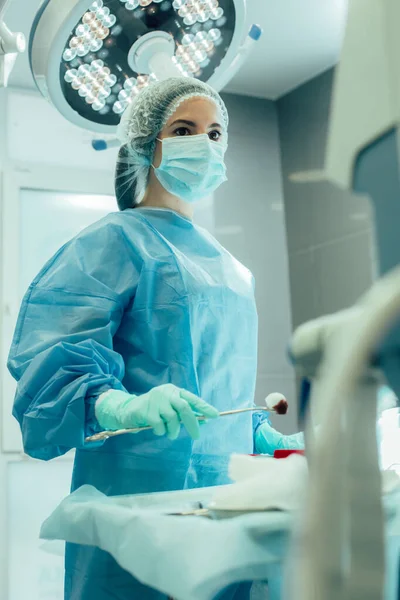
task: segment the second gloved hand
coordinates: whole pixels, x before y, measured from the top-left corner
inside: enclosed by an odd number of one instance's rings
[[[258,428],[255,434],[255,449],[256,453],[273,455],[275,450],[281,449],[294,450],[304,450],[305,445],[304,440],[304,435],[302,432],[291,435],[284,435],[273,428],[268,422],[263,422]]]
[[[98,399],[95,406],[96,417],[102,428],[109,430],[136,428],[149,426],[153,428],[154,434],[160,436],[167,434],[170,440],[177,439],[182,423],[193,439],[198,439],[200,432],[199,422],[196,416],[203,416],[207,418],[216,418],[219,414],[216,409],[193,394],[169,383],[155,388],[142,396],[134,396],[122,391],[110,390],[101,395]]]

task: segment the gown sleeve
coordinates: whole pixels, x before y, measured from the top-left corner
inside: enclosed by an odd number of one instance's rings
[[[25,452],[35,458],[46,460],[62,455],[71,449],[85,447],[85,437],[100,430],[94,414],[94,405],[98,395],[110,388],[124,390],[123,381],[125,369],[123,358],[113,349],[113,338],[121,324],[125,309],[134,297],[139,275],[138,261],[117,224],[103,221],[84,232],[63,247],[45,266],[30,286],[23,300],[8,360],[8,368],[17,383],[13,414],[20,424]]]

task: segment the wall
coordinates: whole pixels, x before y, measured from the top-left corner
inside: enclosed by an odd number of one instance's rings
[[[2,451],[2,440],[0,440],[0,513],[0,540],[6,540],[7,516],[7,497],[5,492],[6,488],[7,474],[7,465],[5,457]],[[6,110],[6,99],[4,94],[0,93],[0,219],[2,219],[2,213],[1,192],[3,180],[3,170],[5,166],[6,154],[5,146],[6,132],[6,121],[1,117],[5,116]],[[7,562],[8,550],[6,542],[0,542],[0,597],[5,596],[7,574]],[[2,282],[2,277],[0,277],[0,306],[1,310],[0,317],[0,337],[2,340],[2,324],[3,304],[1,300],[3,296]],[[2,256],[3,250],[2,245],[2,241],[0,238],[0,270],[2,263]],[[2,418],[2,398],[0,395],[0,421]],[[4,360],[0,353],[0,361]],[[0,422],[0,436],[2,427]]]
[[[295,393],[293,372],[288,362],[286,350],[291,330],[287,246],[286,239],[277,114],[276,104],[272,102],[226,94],[225,99],[230,115],[230,134],[227,161],[229,181],[217,191],[215,199],[215,236],[226,247],[254,273],[256,284],[256,297],[259,313],[259,364],[256,399],[258,403],[262,403],[266,395],[274,390],[285,394],[291,402],[292,411],[285,417],[275,417],[274,422],[279,429],[288,433],[296,429]]]
[[[371,284],[374,259],[370,204],[366,198],[347,193],[328,183],[294,183],[289,180],[290,173],[323,168],[328,127],[329,111],[334,72],[330,70],[278,100],[278,108],[287,231],[293,326],[297,326],[303,322],[321,315],[337,311],[354,303]]]

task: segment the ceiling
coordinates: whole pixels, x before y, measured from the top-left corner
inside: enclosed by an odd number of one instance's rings
[[[258,23],[263,27],[264,34],[244,66],[227,87],[227,90],[241,94],[272,99],[276,99],[335,64],[338,58],[343,34],[348,0],[247,0],[247,24]],[[10,4],[5,15],[5,23],[13,30],[22,31],[28,36],[36,11],[42,0],[9,0]],[[9,85],[25,88],[34,88],[27,53],[18,60]]]

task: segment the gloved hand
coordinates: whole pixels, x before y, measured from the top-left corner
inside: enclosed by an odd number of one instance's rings
[[[302,432],[291,435],[284,435],[276,430],[266,421],[258,427],[258,428],[255,434],[255,449],[256,453],[273,455],[275,450],[281,449],[298,450],[304,450],[305,445],[304,440],[304,435]]]
[[[173,440],[178,437],[182,423],[193,439],[198,439],[200,434],[199,422],[196,415],[212,418],[216,418],[219,414],[216,409],[193,394],[169,383],[152,389],[149,393],[139,396],[134,396],[122,391],[110,390],[101,395],[96,402],[95,407],[96,418],[103,429],[114,430],[149,426],[153,428],[154,434],[160,436],[167,434],[169,439]]]

